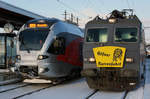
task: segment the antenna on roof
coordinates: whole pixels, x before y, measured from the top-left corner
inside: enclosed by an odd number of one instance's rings
[[[132,17],[133,15],[133,11],[134,13],[133,9],[123,9],[122,12],[124,12],[126,15],[127,12],[131,12]]]

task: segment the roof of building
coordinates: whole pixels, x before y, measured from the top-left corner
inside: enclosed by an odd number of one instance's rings
[[[14,25],[15,27],[15,29],[19,29],[23,24],[29,20],[33,19],[46,18],[46,17],[39,15],[29,11],[23,9],[9,4],[2,1],[0,1],[0,27],[3,27],[6,23],[10,23]]]

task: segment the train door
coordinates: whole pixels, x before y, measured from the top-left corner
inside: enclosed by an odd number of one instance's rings
[[[6,63],[7,67],[9,67],[14,66],[15,62],[16,52],[16,41],[14,37],[6,37],[7,42],[6,43]]]
[[[0,69],[6,69],[13,65],[15,63],[16,49],[15,44],[16,46],[16,41],[14,37],[15,37],[15,34],[0,33]]]
[[[5,36],[0,36],[0,69],[5,69],[6,67],[5,65],[6,63],[5,59],[6,61],[6,48],[5,44],[6,46],[5,40]]]

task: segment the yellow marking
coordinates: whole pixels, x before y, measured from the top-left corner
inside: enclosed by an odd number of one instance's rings
[[[29,24],[30,29],[31,28],[35,28],[36,26],[36,24]]]
[[[43,27],[48,27],[48,25],[46,24],[29,24],[30,29],[31,28],[33,28],[40,27],[38,28]]]
[[[48,27],[48,25],[46,24],[37,24],[37,27]]]
[[[97,67],[123,67],[124,60],[126,48],[114,46],[103,46],[105,47],[101,47],[93,48],[94,55],[96,60],[96,63]]]

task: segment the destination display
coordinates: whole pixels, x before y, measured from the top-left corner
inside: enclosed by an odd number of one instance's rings
[[[48,27],[48,24],[36,24],[32,23],[27,26],[30,28],[40,28],[45,27],[43,28]]]
[[[103,46],[105,47],[101,47],[93,48],[94,55],[96,60],[96,63],[97,67],[123,67],[124,60],[126,48],[114,46]]]

